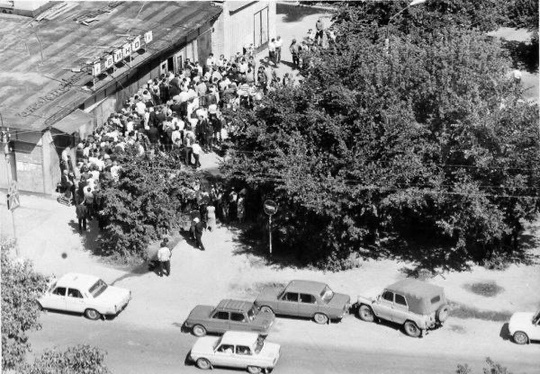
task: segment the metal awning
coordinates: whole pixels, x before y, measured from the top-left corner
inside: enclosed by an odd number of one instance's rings
[[[92,120],[92,116],[79,109],[77,109],[59,121],[52,125],[52,127],[60,131],[70,135],[76,133],[74,132],[79,132],[80,128],[89,124]]]

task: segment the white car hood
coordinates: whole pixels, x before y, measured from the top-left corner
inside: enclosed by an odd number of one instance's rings
[[[280,349],[280,345],[279,344],[266,342],[265,343],[259,355],[263,357],[274,358],[278,356],[279,356]]]
[[[119,303],[125,300],[129,295],[129,290],[120,287],[108,286],[107,289],[96,298],[95,299],[101,302],[109,302],[114,304]]]
[[[214,351],[214,347],[220,338],[218,337],[209,336],[205,336],[198,339],[193,346],[191,350],[192,354],[206,354],[213,353]]]
[[[509,325],[509,329],[512,334],[517,330],[520,329],[527,328],[532,326],[532,319],[535,313],[531,312],[518,312],[513,314],[510,320]]]

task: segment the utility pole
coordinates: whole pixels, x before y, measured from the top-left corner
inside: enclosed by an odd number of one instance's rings
[[[14,211],[19,205],[19,194],[17,185],[16,181],[12,175],[11,158],[10,156],[12,151],[10,146],[11,136],[9,128],[3,128],[3,119],[0,113],[0,118],[2,125],[0,128],[0,143],[3,149],[6,163],[6,172],[8,184],[7,203],[7,207],[11,214],[12,223],[13,229],[13,237],[16,243],[17,237]],[[15,246],[17,256],[19,256],[19,251],[17,246]]]

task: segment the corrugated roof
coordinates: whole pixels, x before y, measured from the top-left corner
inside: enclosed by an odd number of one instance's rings
[[[94,93],[83,88],[92,79],[90,66],[86,64],[96,60],[124,44],[129,36],[136,36],[152,30],[153,40],[147,51],[133,60],[132,65],[138,65],[155,53],[162,51],[219,15],[223,9],[208,2],[127,2],[80,2],[74,7],[50,20],[44,19],[40,22],[23,17],[0,14],[0,109],[6,125],[13,128],[39,130],[51,125],[72,111]],[[112,82],[113,78],[106,78],[94,88],[98,89]],[[74,73],[71,68],[83,70]],[[127,65],[120,69],[128,70]]]

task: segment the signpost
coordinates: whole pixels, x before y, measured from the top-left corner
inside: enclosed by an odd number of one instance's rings
[[[276,213],[278,209],[278,205],[272,200],[265,200],[263,204],[263,208],[265,213],[269,216],[269,250],[270,256],[272,253],[272,229],[271,225],[272,221],[272,216]]]

